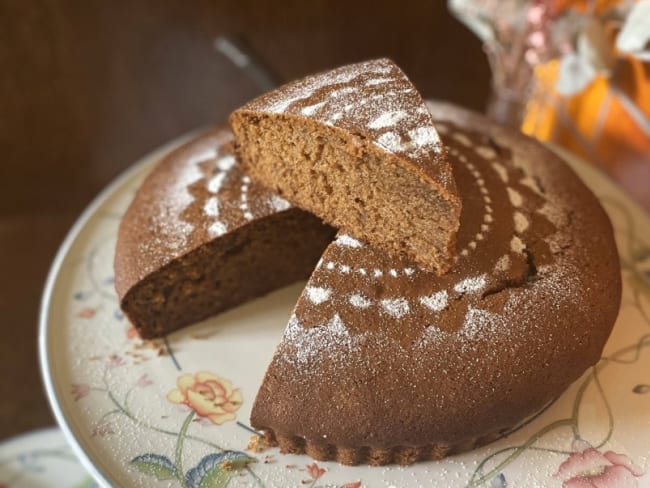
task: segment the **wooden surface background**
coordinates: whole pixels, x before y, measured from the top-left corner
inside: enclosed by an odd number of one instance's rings
[[[0,439],[53,422],[39,375],[36,350],[37,315],[44,279],[59,244],[77,216],[102,187],[141,156],[170,139],[199,126],[223,121],[231,110],[258,93],[257,87],[213,48],[218,35],[239,35],[283,81],[317,70],[371,57],[390,56],[402,66],[425,96],[451,100],[482,111],[488,92],[489,70],[478,41],[447,13],[444,1],[284,1],[154,0],[148,1],[0,0],[0,314],[2,338],[0,342]]]

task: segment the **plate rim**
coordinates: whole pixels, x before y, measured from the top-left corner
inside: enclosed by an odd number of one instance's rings
[[[51,370],[52,357],[49,351],[48,346],[52,331],[48,318],[52,303],[52,294],[64,262],[72,246],[85,226],[101,206],[114,194],[117,189],[125,184],[148,164],[152,164],[183,144],[202,131],[206,130],[208,126],[202,126],[183,134],[153,149],[137,160],[106,185],[90,202],[79,215],[61,243],[50,267],[46,278],[39,307],[38,320],[38,332],[37,336],[39,369],[49,405],[57,423],[66,441],[81,464],[93,479],[103,486],[109,488],[113,486],[108,476],[94,464],[90,457],[83,448],[71,425],[71,421],[63,410]]]

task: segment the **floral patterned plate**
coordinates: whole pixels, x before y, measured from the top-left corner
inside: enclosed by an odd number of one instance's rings
[[[173,146],[169,145],[147,157],[106,189],[83,214],[65,241],[55,261],[45,289],[40,326],[40,348],[42,368],[49,398],[61,427],[83,464],[101,485],[109,486],[236,487],[490,487],[650,487],[650,221],[616,186],[596,170],[572,158],[572,164],[601,199],[613,221],[621,255],[625,286],[621,314],[601,360],[544,412],[510,435],[483,448],[437,462],[428,462],[409,467],[349,467],[313,461],[306,456],[282,455],[275,449],[247,448],[251,439],[259,439],[247,425],[251,405],[302,285],[294,285],[158,341],[142,343],[119,309],[113,286],[113,255],[119,219],[148,169]]]
[[[95,488],[96,484],[83,468],[69,446],[64,436],[58,428],[48,428],[21,435],[7,440],[0,444],[0,488],[32,488],[36,487],[45,488]]]

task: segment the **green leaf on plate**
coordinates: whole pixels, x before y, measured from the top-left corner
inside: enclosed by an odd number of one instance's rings
[[[201,459],[197,466],[188,471],[186,475],[186,483],[189,488],[225,488],[231,479],[235,476],[250,463],[255,461],[255,458],[249,456],[245,453],[238,451],[223,451],[223,452],[210,454]]]
[[[133,458],[130,463],[143,473],[155,477],[159,480],[167,480],[177,478],[176,469],[170,459],[163,455],[149,453]]]

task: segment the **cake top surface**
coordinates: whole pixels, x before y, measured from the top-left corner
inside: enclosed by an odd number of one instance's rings
[[[369,141],[381,150],[397,156],[442,189],[452,195],[456,193],[454,178],[438,133],[425,103],[417,90],[399,67],[389,59],[383,58],[349,65],[303,78],[280,87],[251,101],[238,110],[306,117],[332,127],[339,128]]]
[[[212,129],[171,152],[151,171],[138,190],[120,225],[115,264],[121,270],[116,275],[116,287],[120,296],[124,295],[131,287],[150,273],[206,243],[244,225],[278,212],[291,208],[290,203],[258,185],[253,185],[237,164],[232,149],[233,134],[225,126]]]
[[[547,198],[543,184],[524,169],[516,166],[511,148],[483,135],[439,121],[437,125],[442,133],[452,162],[463,204],[458,240],[458,261],[446,275],[437,276],[414,265],[388,256],[346,233],[340,233],[321,259],[296,310],[300,323],[309,328],[326,323],[336,316],[353,329],[385,321],[394,322],[395,337],[408,344],[440,331],[455,332],[457,328],[465,336],[489,332],[476,324],[480,318],[494,312],[494,307],[484,307],[492,302],[501,291],[518,289],[527,295],[537,281],[536,286],[566,287],[559,298],[571,301],[575,300],[570,274],[557,281],[554,274],[560,271],[554,251],[558,251],[558,231],[566,222],[568,209],[559,201]],[[539,280],[550,268],[554,271],[545,280]]]
[[[329,432],[329,443],[380,446],[389,438],[398,445],[422,445],[444,438],[466,439],[485,434],[485,425],[504,426],[550,401],[597,359],[614,322],[620,298],[620,275],[610,223],[596,199],[562,161],[538,143],[463,110],[443,104],[430,105],[448,152],[463,203],[458,241],[459,257],[453,270],[441,277],[387,256],[342,232],[325,252],[299,300],[267,377],[282,384],[269,399],[284,418],[273,418],[274,429],[319,440],[319,429]],[[318,425],[306,421],[301,412],[311,412],[317,402],[323,402]],[[309,398],[291,385],[318,384],[317,393],[309,388]],[[385,422],[386,412],[399,412],[401,422]],[[355,400],[336,401],[342,391]],[[358,425],[363,424],[368,438],[360,437]],[[463,417],[457,417],[462,403]]]

